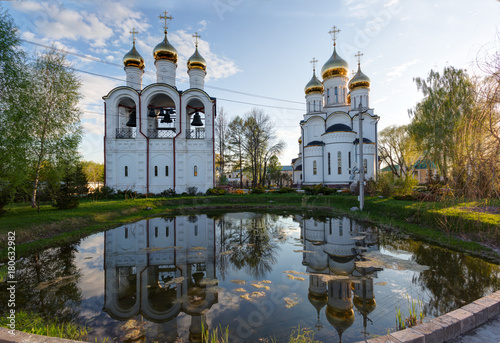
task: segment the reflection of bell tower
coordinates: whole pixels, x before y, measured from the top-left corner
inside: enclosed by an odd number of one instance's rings
[[[326,313],[327,318],[330,323],[337,331],[339,336],[340,342],[342,341],[342,333],[346,330],[354,323],[354,315],[353,306],[351,298],[351,281],[348,277],[342,279],[334,280],[328,282],[328,295],[329,295]]]
[[[375,309],[376,305],[373,286],[373,279],[370,275],[369,277],[364,278],[358,283],[354,284],[354,298],[353,303],[357,310],[362,314],[363,318],[363,325],[365,333],[366,333],[367,322],[369,313],[370,313]]]
[[[328,298],[326,284],[319,275],[310,275],[309,278],[310,283],[309,284],[309,288],[308,299],[309,301],[317,311],[317,322],[316,327],[318,330],[323,326],[320,322],[320,313],[323,307],[327,304]]]

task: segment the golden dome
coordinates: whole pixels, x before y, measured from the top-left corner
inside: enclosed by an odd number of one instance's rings
[[[206,71],[206,67],[207,65],[206,61],[199,53],[197,47],[196,48],[194,54],[189,58],[187,62],[187,66],[188,70],[195,69],[201,69],[205,71]]]
[[[342,75],[346,76],[348,73],[348,63],[338,55],[336,51],[336,47],[334,45],[334,50],[332,55],[328,61],[324,64],[321,71],[323,80],[325,80],[333,76],[337,76]]]
[[[370,79],[361,71],[360,66],[358,63],[358,71],[350,81],[348,86],[350,90],[352,90],[359,87],[366,87],[366,88],[370,87]]]
[[[177,63],[178,55],[177,50],[168,42],[167,37],[167,33],[165,30],[165,35],[164,40],[157,45],[156,46],[153,51],[153,53],[155,60],[159,60],[163,59],[171,61],[174,63]]]
[[[317,92],[323,93],[324,89],[324,87],[323,85],[316,76],[315,73],[314,69],[313,71],[313,75],[311,79],[306,85],[304,90],[306,95],[310,93]]]
[[[376,307],[376,303],[375,299],[366,299],[365,304],[363,304],[363,299],[357,296],[354,296],[353,302],[355,307],[357,308],[360,313],[364,314],[368,314],[372,312]]]
[[[355,317],[353,309],[343,310],[339,310],[329,306],[328,305],[326,311],[326,316],[329,323],[338,331],[340,338],[343,332],[349,328],[354,322]]]
[[[123,60],[125,67],[136,67],[142,69],[144,69],[145,66],[143,57],[137,51],[135,46],[135,42],[134,41],[133,46],[133,47],[128,53],[124,55]]]

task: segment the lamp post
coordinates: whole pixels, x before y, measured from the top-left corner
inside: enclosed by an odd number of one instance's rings
[[[360,161],[359,166],[359,180],[360,184],[359,191],[359,196],[360,210],[362,211],[364,207],[364,180],[365,172],[363,156],[363,129],[362,124],[363,122],[362,115],[367,112],[367,109],[363,109],[362,105],[360,100],[360,103],[358,107],[359,123],[359,157]]]

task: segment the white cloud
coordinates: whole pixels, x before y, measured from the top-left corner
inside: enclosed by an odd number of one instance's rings
[[[398,66],[392,67],[391,66],[391,71],[387,73],[388,79],[387,77],[387,81],[391,81],[395,79],[400,78],[404,72],[405,71],[410,67],[420,62],[419,59],[414,59],[414,60],[406,62]]]

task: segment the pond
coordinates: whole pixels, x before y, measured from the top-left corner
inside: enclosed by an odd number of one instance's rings
[[[315,339],[326,342],[354,342],[396,330],[396,309],[408,316],[408,307],[412,302],[419,303],[427,321],[500,289],[500,267],[465,255],[389,233],[345,217],[321,217],[284,213],[280,215],[244,212],[215,215],[196,215],[158,218],[143,220],[87,237],[78,243],[50,249],[19,260],[17,264],[17,308],[36,312],[46,316],[85,324],[93,330],[88,341],[120,341],[133,336],[148,342],[199,341],[202,328],[229,330],[231,342],[257,342],[259,338],[287,342],[292,330],[296,327],[314,329]],[[1,304],[6,304],[7,294],[2,289]]]

